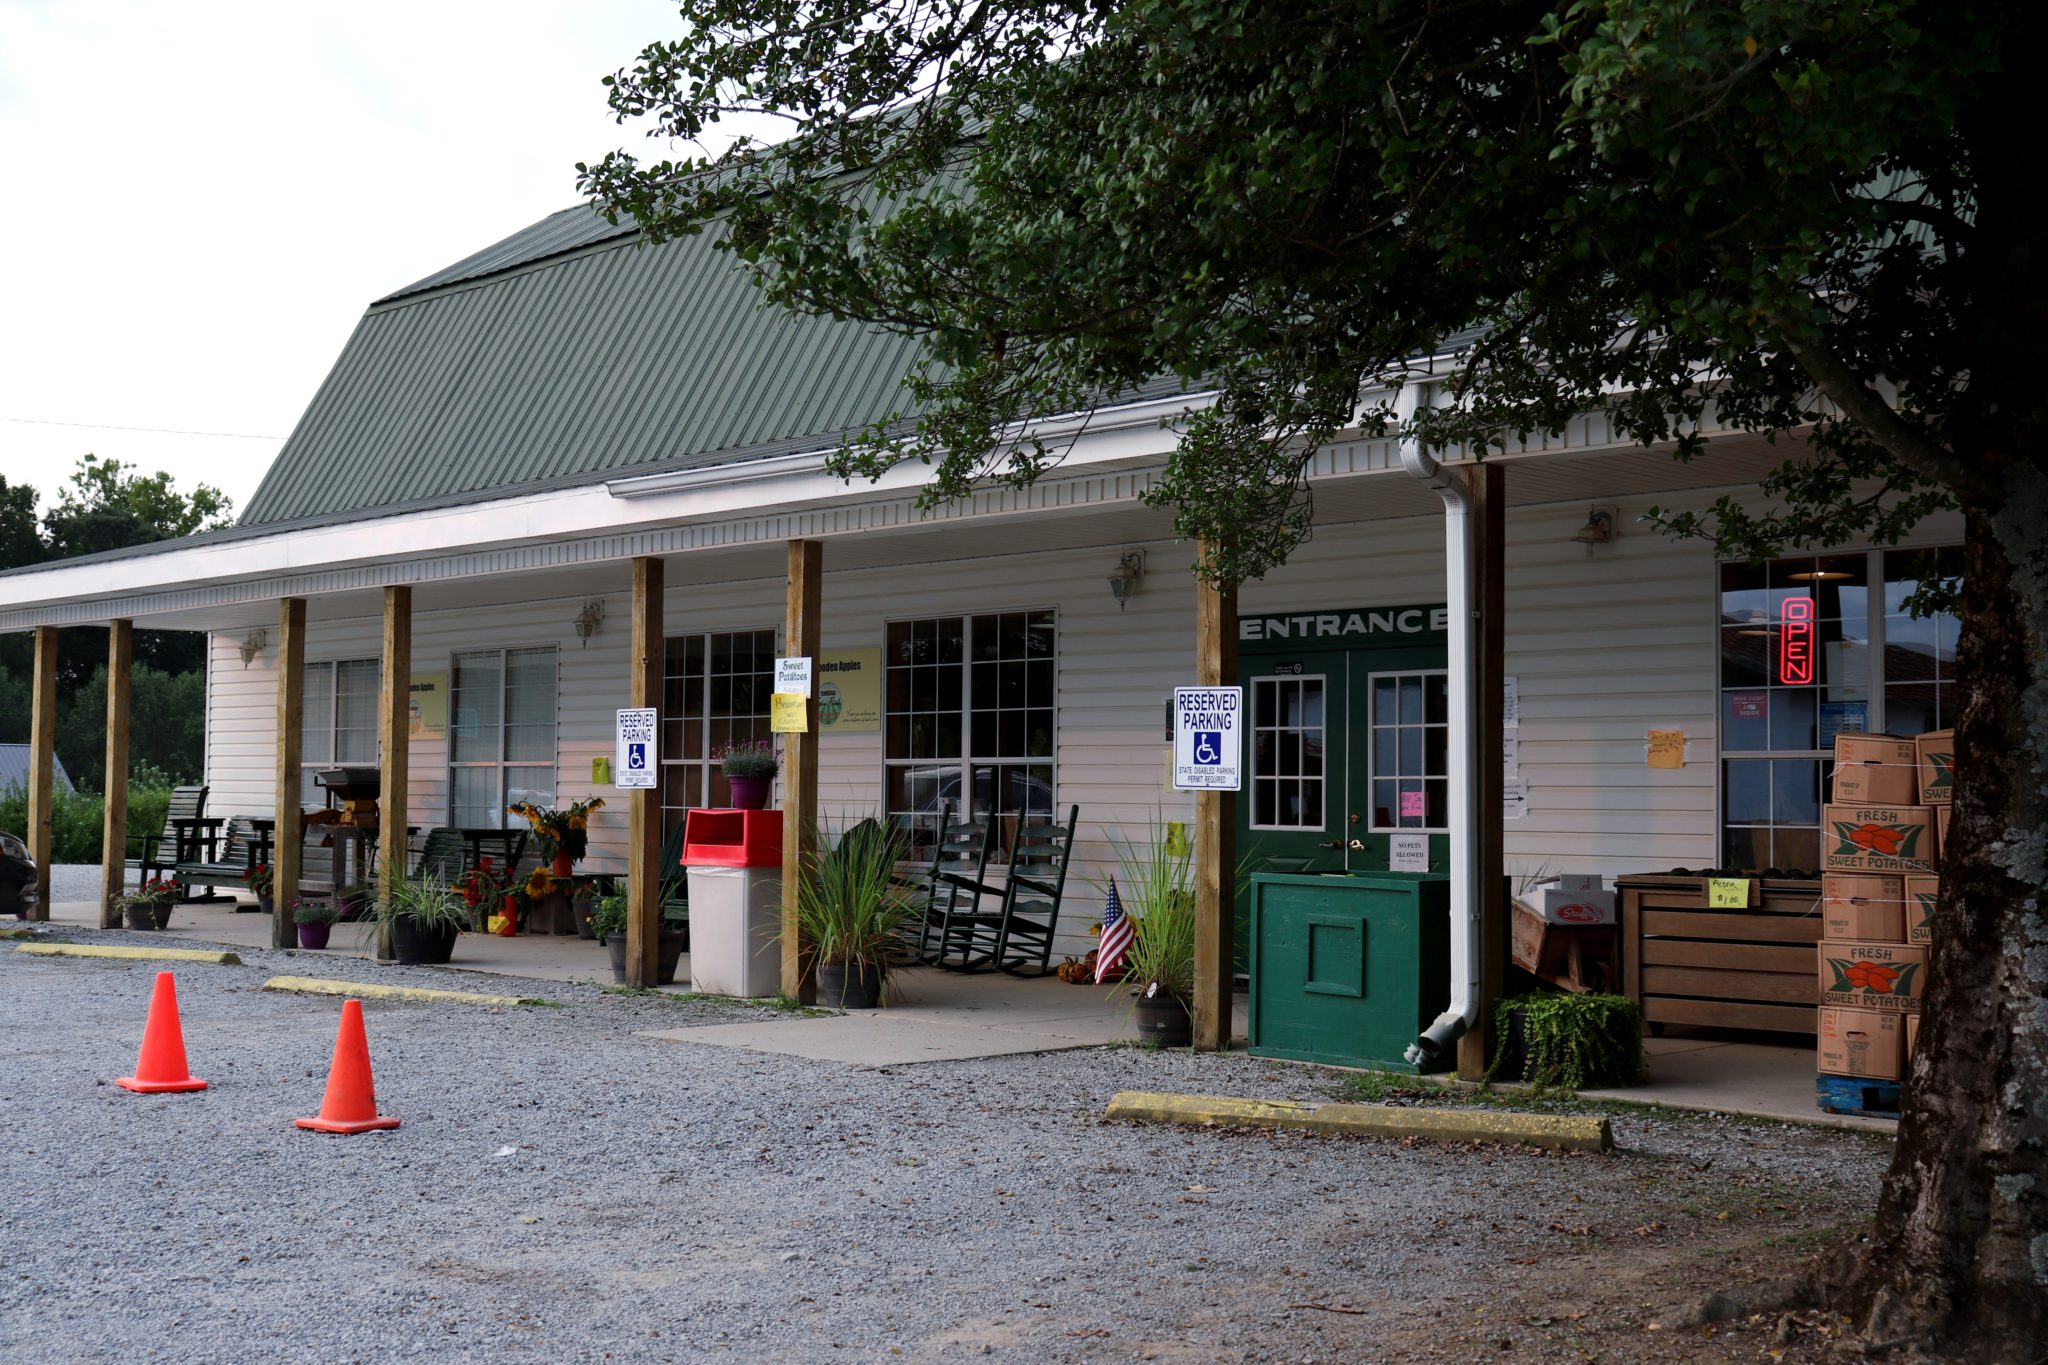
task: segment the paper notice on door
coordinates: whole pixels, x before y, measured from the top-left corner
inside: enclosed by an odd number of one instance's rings
[[[1401,817],[1426,818],[1426,794],[1418,789],[1400,792],[1400,802],[1399,813]]]
[[[1426,872],[1430,870],[1430,863],[1427,834],[1397,834],[1390,835],[1390,870],[1405,872]]]
[[[1519,778],[1505,781],[1503,785],[1503,820],[1518,820],[1526,818],[1529,813],[1529,803],[1527,787]]]
[[[1647,734],[1647,766],[1653,769],[1680,769],[1685,765],[1687,743],[1685,731],[1680,730],[1649,730]]]
[[[1502,721],[1504,730],[1513,731],[1519,729],[1519,697],[1518,676],[1508,674],[1504,679],[1502,706]]]
[[[1505,737],[1503,747],[1503,774],[1505,779],[1511,781],[1519,779],[1519,738],[1512,734]]]

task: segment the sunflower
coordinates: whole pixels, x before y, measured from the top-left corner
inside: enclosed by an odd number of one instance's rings
[[[529,876],[523,889],[529,898],[539,898],[550,894],[554,888],[554,881],[547,869],[536,867]]]

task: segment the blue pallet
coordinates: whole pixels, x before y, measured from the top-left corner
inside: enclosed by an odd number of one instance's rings
[[[1901,1083],[1874,1079],[1821,1074],[1817,1078],[1817,1106],[1825,1112],[1896,1120],[1900,1117]]]

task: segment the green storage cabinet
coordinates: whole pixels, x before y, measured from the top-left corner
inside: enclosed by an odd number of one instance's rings
[[[1385,873],[1341,875],[1255,874],[1251,880],[1249,1050],[1254,1055],[1338,1065],[1416,1071],[1402,1054],[1449,1004],[1449,886],[1444,873]]]

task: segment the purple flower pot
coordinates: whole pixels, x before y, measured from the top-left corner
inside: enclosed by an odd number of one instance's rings
[[[762,810],[767,808],[772,794],[773,777],[755,777],[733,776],[728,778],[734,809],[743,810]]]
[[[327,947],[332,926],[329,922],[307,922],[296,925],[299,946],[304,949],[323,949]]]

